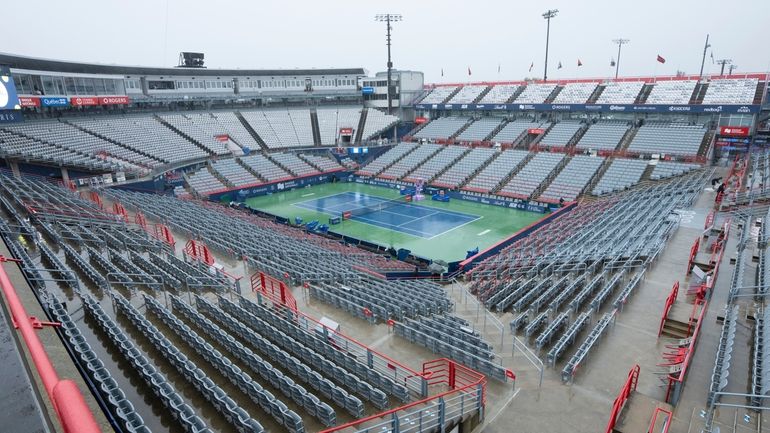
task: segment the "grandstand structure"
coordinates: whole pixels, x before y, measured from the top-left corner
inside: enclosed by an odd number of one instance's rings
[[[759,146],[767,137],[758,124],[766,117],[767,74],[560,80],[549,82],[453,83],[427,86],[415,101],[401,101],[394,115],[367,104],[360,83],[373,81],[362,68],[290,70],[199,70],[91,65],[0,55],[16,80],[25,122],[0,122],[0,286],[2,297],[4,379],[20,424],[70,432],[312,432],[565,431],[635,431],[716,431],[740,423],[745,432],[768,429],[760,413],[770,408],[770,308],[768,296],[770,152]],[[445,248],[448,237],[460,243],[460,261],[423,256],[413,251],[421,243]],[[247,203],[264,196],[285,203],[291,214],[281,215]],[[625,374],[628,379],[612,406],[608,405]],[[510,230],[506,224],[522,215],[525,222]],[[85,81],[67,86],[74,73]]]

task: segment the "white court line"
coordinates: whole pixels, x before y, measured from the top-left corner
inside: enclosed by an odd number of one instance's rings
[[[477,216],[476,218],[465,223],[456,226],[450,229],[436,235],[435,235],[427,239],[431,240],[439,236],[441,236],[455,230],[479,220],[483,219],[485,217],[481,216]]]
[[[487,229],[477,234],[477,236],[482,236],[490,232],[491,230],[489,229]]]
[[[315,193],[309,193],[301,195],[301,197],[307,197],[315,195]]]
[[[435,215],[439,214],[439,212],[432,212],[432,213],[425,215],[421,217],[414,218],[411,220],[404,223],[398,225],[399,228],[404,225],[406,224],[410,224],[411,223],[419,220],[425,218]],[[407,216],[408,218],[408,215],[400,214],[397,215]]]

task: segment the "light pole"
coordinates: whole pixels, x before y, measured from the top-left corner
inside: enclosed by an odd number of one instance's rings
[[[705,43],[703,51],[702,61],[700,71],[699,77],[702,77],[705,61],[707,51],[711,46],[709,43],[709,35],[707,34]]]
[[[728,68],[728,75],[732,75],[734,68],[735,70],[738,66],[734,64],[730,64]]]
[[[733,67],[732,63],[732,59],[720,59],[716,61],[716,63],[721,65],[720,76],[723,76],[724,74],[725,67],[726,65],[730,65],[730,69],[731,71]]]
[[[391,22],[402,21],[402,15],[398,14],[377,14],[375,17],[375,21],[384,22],[386,23],[386,34],[387,56],[387,96],[388,114],[392,114],[392,71],[391,48],[391,31],[392,29]]]
[[[544,77],[543,82],[547,81],[548,54],[549,47],[550,25],[550,19],[555,17],[558,13],[558,9],[552,9],[554,10],[549,10],[542,14],[543,18],[547,20],[547,28],[546,47],[545,52],[544,73]]]
[[[613,39],[613,43],[617,44],[618,46],[618,50],[616,66],[616,72],[615,77],[616,81],[618,79],[620,62],[621,50],[622,45],[629,43],[631,41],[628,39],[619,38],[617,39]]]

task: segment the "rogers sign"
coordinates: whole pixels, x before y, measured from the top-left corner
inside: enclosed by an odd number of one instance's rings
[[[105,97],[98,97],[98,101],[100,105],[126,105],[130,103],[129,97],[125,96],[109,96]]]

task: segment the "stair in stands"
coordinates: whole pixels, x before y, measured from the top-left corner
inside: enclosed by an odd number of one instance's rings
[[[491,133],[484,137],[483,141],[491,141],[493,137],[497,134],[509,123],[509,119],[504,119]]]
[[[648,181],[651,180],[650,177],[655,167],[654,165],[648,164],[645,169],[640,178],[639,184],[640,183],[644,181]]]
[[[519,86],[517,90],[514,93],[506,102],[507,103],[512,103],[515,99],[519,97],[521,93],[525,90],[526,86]]]
[[[251,174],[262,182],[267,182],[267,179],[265,178],[248,165],[242,162],[241,158],[236,158],[236,162],[243,168]]]
[[[297,174],[290,170],[285,166],[276,160],[272,158],[271,157],[269,153],[265,152],[264,151],[264,156],[288,173],[292,175],[292,177],[297,177]]]
[[[445,146],[441,146],[441,147],[427,157],[416,165],[403,176],[399,180],[405,180],[409,179],[409,175],[426,163],[435,157],[439,152],[440,152],[447,148]],[[428,184],[430,179],[425,179],[425,184]],[[463,155],[468,152],[466,151]],[[457,161],[455,160],[453,163]]]
[[[311,127],[313,139],[314,146],[320,146],[322,145],[321,141],[320,130],[317,113],[317,111],[314,107],[310,111]]]
[[[584,188],[585,193],[590,195],[590,193],[595,187],[603,176],[614,160],[613,156],[605,159],[601,166],[598,169],[593,177],[589,182],[585,189]]]
[[[636,98],[634,104],[645,104],[654,86],[654,85],[649,83],[645,83]]]
[[[235,111],[236,116],[244,127],[252,136],[255,140],[261,147],[265,151],[270,150],[266,144],[263,140],[239,111]]]
[[[588,104],[595,104],[598,99],[606,87],[606,85],[599,84],[594,90],[592,94],[589,97],[586,102]]]
[[[491,90],[494,86],[490,85],[485,88],[472,102],[474,104],[478,104]]]
[[[415,127],[411,130],[409,132],[406,136],[412,137],[416,134],[422,129],[427,126],[428,123],[430,123],[430,122],[426,122],[424,123],[415,125]]]
[[[540,185],[535,189],[530,197],[531,198],[539,197],[559,174],[564,168],[572,159],[572,156],[567,156],[558,164],[548,177],[542,181]]]
[[[544,101],[544,103],[548,104],[552,103],[564,87],[562,86],[558,86],[558,84]]]
[[[362,140],[367,117],[368,117],[368,108],[363,108],[360,116],[358,125],[355,134],[355,138],[353,142],[356,144],[361,144]]]
[[[764,91],[767,83],[762,81],[758,81],[757,87],[754,98],[753,99],[753,103],[754,105],[758,105],[762,104],[765,91]]]
[[[383,172],[395,164],[409,155],[416,150],[419,146],[415,145],[412,149],[406,152],[398,158],[393,161],[385,166],[380,170],[377,172],[372,175],[376,176]]]
[[[528,131],[524,131],[522,135],[519,140],[519,143],[514,143],[514,148],[518,148],[526,150],[539,143],[550,131],[557,123],[551,123],[544,131],[543,133],[536,136],[530,138]]]
[[[486,161],[480,166],[463,181],[459,183],[457,189],[461,189],[469,183],[476,175],[480,173],[498,157],[502,152],[495,153]]]
[[[636,127],[629,128],[621,139],[617,148],[620,151],[626,151],[639,129]]]
[[[148,153],[141,150],[117,141],[111,138],[107,137],[85,128],[79,126],[64,119],[60,119],[59,121],[67,124],[81,131],[127,149],[144,156],[162,163],[168,163],[168,161],[160,159],[156,156]]]
[[[507,184],[524,166],[526,166],[535,155],[535,152],[529,152],[525,158],[506,176],[494,187],[490,191],[490,193],[495,194]]]
[[[693,105],[697,105],[702,103],[703,99],[708,88],[708,83],[699,81],[694,88],[693,93],[688,104]]]
[[[153,118],[160,123],[184,138],[211,156],[215,156],[214,152],[191,137],[158,115],[153,115]]]
[[[445,104],[449,102],[447,101],[449,101],[464,87],[462,86],[457,86],[454,91],[453,91],[440,103]]]
[[[697,323],[697,317],[693,318],[693,323],[689,322],[689,314],[685,313],[685,309],[679,309],[683,307],[678,303],[674,303],[665,320],[661,332],[661,337],[681,339],[690,337],[690,331],[694,330]],[[677,320],[679,319],[683,319],[687,321]],[[678,319],[673,317],[678,316]]]
[[[214,168],[211,164],[207,164],[205,167],[211,175],[218,179],[221,182],[229,188],[231,188],[235,187],[235,185],[217,171]]]
[[[573,148],[580,140],[585,133],[587,132],[591,125],[590,123],[587,123],[582,125],[580,129],[577,131],[566,145],[565,147],[569,148]]]
[[[476,120],[477,119],[472,118],[468,120],[465,125],[464,125],[457,131],[448,138],[450,140],[454,139],[464,132],[465,130],[469,128],[471,124],[473,124]]]
[[[464,152],[456,158],[449,164],[429,179],[426,179],[425,182],[426,185],[431,183],[432,181],[436,179],[449,169],[456,164],[469,153],[472,151],[472,148],[468,147],[465,152]]]
[[[705,134],[697,154],[699,156],[706,156],[711,145],[715,138],[716,132],[715,130],[710,130]]]
[[[308,159],[303,155],[298,153],[297,157],[309,165],[314,168],[320,173],[324,172],[324,170],[313,162]]]

